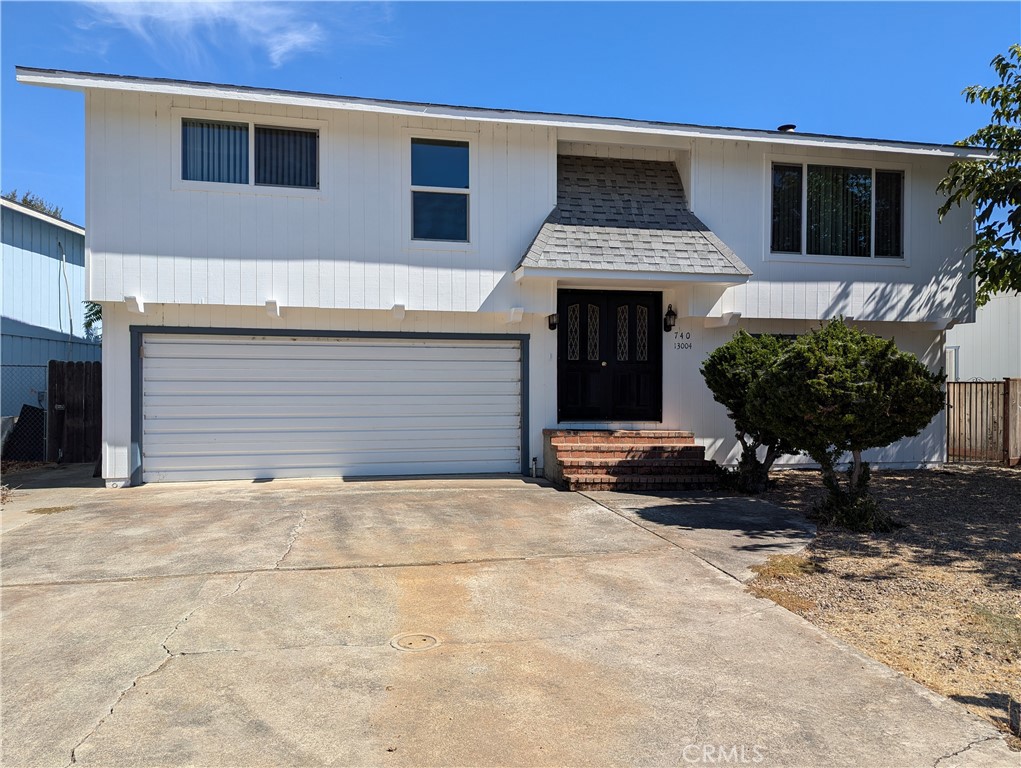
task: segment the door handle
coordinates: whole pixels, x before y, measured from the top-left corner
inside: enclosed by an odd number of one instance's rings
[[[601,364],[602,367],[606,367],[607,366],[607,362],[606,361],[602,361]]]

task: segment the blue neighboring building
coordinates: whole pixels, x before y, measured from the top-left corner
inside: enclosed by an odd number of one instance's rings
[[[85,231],[80,227],[6,199],[0,199],[2,214],[2,302],[0,306],[0,416],[18,416],[23,405],[45,407],[48,360],[95,361],[101,360],[101,345],[98,340],[88,338],[84,330],[85,270]]]

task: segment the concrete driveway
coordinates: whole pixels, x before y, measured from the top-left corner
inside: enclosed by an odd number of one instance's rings
[[[2,740],[5,766],[621,765],[912,766],[1017,765],[993,728],[780,608],[743,591],[748,567],[772,552],[800,548],[811,534],[805,523],[762,501],[614,494],[573,495],[521,480],[446,479],[381,482],[287,481],[150,486],[116,491],[97,488],[22,490],[7,508],[2,538]]]

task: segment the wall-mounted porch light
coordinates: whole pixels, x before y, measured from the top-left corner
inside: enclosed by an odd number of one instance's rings
[[[556,330],[558,326],[559,318],[558,313],[554,313],[547,316],[548,326],[549,330]]]
[[[665,314],[663,323],[664,331],[669,332],[673,330],[677,319],[677,313],[672,309],[672,304],[668,304],[668,308]]]

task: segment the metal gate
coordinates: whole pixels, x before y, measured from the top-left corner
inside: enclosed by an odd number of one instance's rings
[[[1009,460],[1009,433],[1007,416],[1009,384],[1008,380],[987,381],[947,382],[947,461],[953,463],[1003,463]]]

